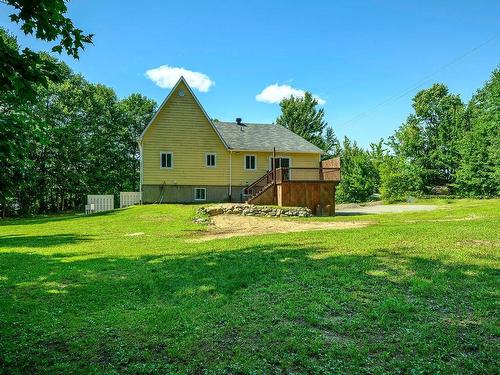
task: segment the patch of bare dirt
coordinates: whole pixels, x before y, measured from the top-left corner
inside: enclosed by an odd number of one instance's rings
[[[172,217],[165,215],[140,215],[139,218],[146,221],[163,223],[164,222],[172,221]]]
[[[469,246],[488,246],[493,245],[493,242],[486,240],[462,240],[464,241],[460,241],[456,242],[460,245]]]
[[[467,221],[476,220],[481,218],[481,216],[473,215],[468,215],[470,216],[459,218],[452,218],[432,219],[411,220],[407,220],[407,222],[411,223],[424,222],[450,222]]]
[[[229,238],[239,236],[245,236],[266,234],[273,233],[282,233],[321,230],[332,230],[356,228],[365,227],[371,223],[366,221],[362,222],[358,221],[346,222],[348,221],[338,222],[285,220],[281,219],[249,216],[225,215],[220,215],[211,217],[211,224],[208,228],[208,231],[199,237],[189,240],[191,242],[202,242],[216,239]]]

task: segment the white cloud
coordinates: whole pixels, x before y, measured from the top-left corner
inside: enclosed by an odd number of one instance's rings
[[[292,96],[297,97],[304,97],[305,93],[305,90],[294,88],[289,85],[285,84],[281,85],[277,83],[268,86],[262,90],[260,94],[256,95],[256,100],[261,102],[272,103],[272,104],[279,103],[282,99],[287,98]],[[317,100],[319,105],[324,105],[327,101],[316,95],[312,95]]]
[[[172,88],[177,82],[182,75],[191,87],[201,92],[208,92],[211,87],[216,83],[205,74],[200,72],[195,72],[184,68],[176,67],[172,67],[167,65],[163,65],[156,68],[147,70],[145,75],[157,85],[162,88]]]

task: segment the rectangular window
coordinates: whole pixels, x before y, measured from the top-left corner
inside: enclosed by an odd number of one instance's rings
[[[254,155],[245,155],[245,170],[256,170],[256,156]]]
[[[194,191],[195,195],[194,196],[195,201],[206,201],[206,188],[195,188]]]
[[[172,169],[173,167],[173,153],[171,152],[161,152],[160,155],[160,168],[165,169]]]
[[[207,153],[206,156],[206,167],[216,167],[216,154],[214,153]]]

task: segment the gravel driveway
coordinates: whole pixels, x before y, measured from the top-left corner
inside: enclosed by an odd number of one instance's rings
[[[439,207],[435,205],[421,205],[401,204],[381,205],[383,204],[375,205],[360,206],[358,205],[344,205],[340,204],[336,206],[336,215],[343,215],[374,214],[393,213],[398,213],[420,211],[427,211],[434,210]]]

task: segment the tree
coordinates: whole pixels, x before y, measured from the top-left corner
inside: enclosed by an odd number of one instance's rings
[[[327,123],[324,119],[324,108],[317,109],[318,101],[313,97],[311,93],[306,92],[304,97],[296,97],[292,96],[288,98],[284,98],[280,103],[281,111],[281,115],[277,118],[276,123],[292,131],[325,151],[332,147],[328,142],[334,139],[326,140],[324,137],[324,133],[327,128]],[[333,134],[333,133],[330,134],[330,138]]]
[[[41,106],[37,96],[42,86],[47,88],[52,81],[62,80],[67,72],[63,65],[47,54],[34,52],[27,48],[21,50],[16,40],[5,30],[0,28],[0,101],[0,168],[2,172],[0,178],[0,209],[3,216],[11,207],[17,207],[27,213],[38,208],[30,200],[37,194],[35,185],[38,175],[32,174],[37,154],[47,141],[44,117],[33,108]],[[20,25],[22,31],[26,34],[34,34],[36,38],[47,41],[60,41],[52,47],[52,51],[60,53],[64,51],[76,59],[86,43],[91,43],[93,35],[86,35],[79,29],[73,26],[72,21],[65,16],[67,9],[64,0],[5,0],[4,3],[14,7],[14,13],[10,14],[10,20]]]
[[[468,196],[500,196],[500,190],[500,68],[496,68],[490,79],[473,97],[467,107],[467,130],[459,143],[459,158],[460,162],[456,176],[456,188],[461,195]]]
[[[417,165],[421,171],[424,184],[429,189],[434,186],[453,183],[458,166],[459,159],[458,144],[464,133],[464,106],[458,95],[450,94],[447,87],[442,84],[434,84],[431,88],[420,91],[413,99],[413,112],[389,140],[389,144],[397,156]]]
[[[91,84],[80,75],[75,74],[64,64],[52,59],[62,73],[60,82],[49,82],[47,86],[37,85],[35,98],[28,101],[18,97],[13,91],[0,91],[0,181],[0,209],[4,214],[28,214],[59,211],[80,208],[87,193],[108,193],[117,195],[118,191],[137,189],[139,178],[137,138],[154,113],[155,102],[137,93],[121,101],[112,89],[100,84]],[[0,31],[0,37],[16,46],[15,39]]]
[[[362,149],[354,142],[345,137],[340,152],[342,174],[342,178],[337,190],[337,199],[341,202],[363,202],[368,200],[374,193],[378,192],[379,179],[377,170],[368,151]]]
[[[379,142],[370,144],[370,149],[368,150],[368,154],[373,165],[375,169],[376,177],[376,189],[378,192],[380,185],[380,170],[382,163],[383,163],[387,153],[386,149],[384,147],[384,139],[380,139]]]
[[[137,141],[140,135],[152,118],[156,109],[156,102],[142,95],[135,93],[124,99],[119,104],[120,110],[122,114],[122,120],[124,124],[125,134],[123,134],[123,139],[124,151],[127,155],[128,165],[127,169],[131,183],[129,189],[134,191],[139,189],[139,150]]]
[[[463,134],[463,118],[464,106],[458,95],[450,94],[447,87],[441,84],[435,84],[429,89],[420,91],[415,97],[413,101],[416,116],[423,131],[428,159],[428,168],[435,171],[435,179],[427,182],[431,185],[446,184],[454,182],[454,176],[458,167],[458,143]]]
[[[60,53],[64,52],[75,58],[79,58],[79,51],[84,49],[85,44],[92,43],[93,34],[85,34],[82,30],[75,27],[70,19],[65,16],[67,8],[64,0],[6,0],[3,2],[14,7],[14,13],[10,14],[11,21],[19,24],[22,31],[26,34],[34,35],[38,39],[51,42],[56,40],[60,41],[52,47],[52,51]],[[34,52],[27,48],[20,51],[18,47],[6,42],[4,38],[0,38],[0,82],[0,86],[3,90],[16,92],[21,97],[33,99],[36,92],[36,85],[47,86],[48,82],[56,80],[59,75],[58,64],[49,59],[44,59],[43,55]]]
[[[0,210],[3,217],[8,213],[7,208],[11,206],[16,192],[19,188],[25,186],[26,182],[30,175],[27,172],[32,161],[29,156],[29,152],[34,148],[34,144],[42,140],[41,124],[38,120],[38,113],[31,110],[30,104],[23,99],[22,95],[18,95],[18,92],[11,90],[5,90],[3,86],[0,92],[0,205]],[[4,29],[0,28],[0,45],[7,46],[9,50],[19,51],[19,46],[15,38],[6,32]],[[40,55],[40,59],[44,59],[49,60],[49,57]]]
[[[340,149],[341,151],[340,143],[333,130],[330,126],[326,128],[325,141],[325,149],[324,147],[325,154],[322,158],[327,159],[334,157],[336,157],[340,155]]]
[[[410,195],[416,196],[420,195],[423,187],[422,174],[420,167],[415,163],[413,163],[408,159],[395,156],[385,156],[383,161],[380,165],[380,187],[381,197],[385,200],[390,202],[403,201],[407,199]]]

